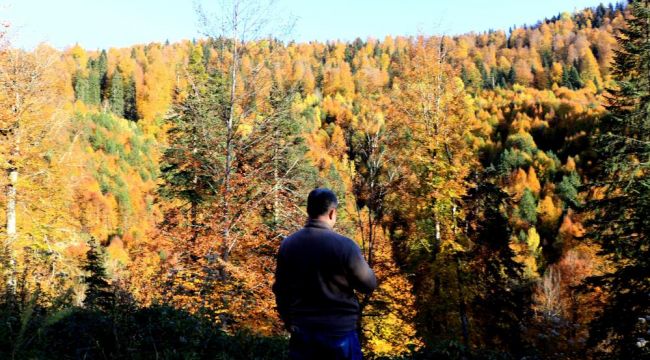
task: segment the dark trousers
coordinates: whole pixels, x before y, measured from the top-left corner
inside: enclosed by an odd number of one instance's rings
[[[330,334],[322,332],[301,329],[293,327],[291,333],[289,352],[289,359],[294,360],[361,360],[362,356],[358,335],[356,331],[352,331],[344,334]]]

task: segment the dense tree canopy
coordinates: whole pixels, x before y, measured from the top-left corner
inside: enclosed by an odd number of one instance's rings
[[[0,30],[0,197],[2,293],[0,315],[10,326],[0,329],[0,355],[40,357],[50,345],[54,354],[128,357],[132,348],[146,357],[158,352],[154,332],[187,355],[201,357],[210,351],[271,358],[281,357],[284,331],[273,307],[272,284],[275,254],[282,238],[304,224],[306,194],[317,185],[335,190],[340,200],[337,230],[357,241],[380,283],[373,296],[362,298],[361,340],[368,357],[451,358],[643,358],[648,356],[648,200],[650,52],[648,1],[639,1],[595,7],[510,29],[448,36],[391,37],[343,42],[284,43],[274,38],[249,37],[233,24],[232,32],[195,40],[88,52],[79,45],[60,51],[41,46],[31,53],[9,47]],[[70,332],[84,333],[76,347],[65,342]],[[161,344],[162,358],[181,354]]]

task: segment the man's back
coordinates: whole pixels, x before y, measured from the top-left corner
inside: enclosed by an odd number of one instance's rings
[[[321,330],[335,334],[355,330],[359,314],[359,306],[353,290],[369,293],[376,287],[376,278],[363,258],[359,248],[352,240],[336,233],[323,221],[310,219],[304,228],[286,238],[282,243],[278,255],[276,274],[276,281],[273,287],[280,315],[288,326],[314,330]]]

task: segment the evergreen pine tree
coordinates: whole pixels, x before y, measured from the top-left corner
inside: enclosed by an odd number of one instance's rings
[[[583,87],[584,85],[579,73],[575,66],[571,65],[568,71],[568,80],[571,89],[579,89]]]
[[[84,306],[91,309],[96,309],[102,311],[107,311],[114,305],[113,293],[107,279],[106,271],[104,261],[104,255],[100,245],[93,237],[89,242],[90,248],[87,253],[86,262],[82,268],[86,273],[84,281],[87,286],[85,293]]]
[[[603,20],[606,14],[606,9],[605,7],[602,3],[597,6],[594,18],[592,25],[594,28],[598,28],[603,24]]]
[[[75,74],[74,79],[73,77],[75,96],[76,100],[83,101],[81,102],[88,103],[88,96],[89,88],[88,79],[78,70]]]
[[[461,69],[460,73],[460,77],[463,82],[463,83],[467,88],[470,84],[470,80],[466,70],[465,66],[462,66]]]
[[[510,69],[508,74],[507,76],[507,80],[509,84],[514,85],[516,81],[516,73],[513,65]]]
[[[179,209],[186,219],[191,230],[191,240],[196,241],[203,225],[198,222],[203,204],[208,205],[216,201],[219,177],[217,169],[221,168],[223,161],[219,151],[215,151],[223,146],[223,132],[222,114],[226,91],[225,82],[218,72],[209,76],[205,69],[200,46],[193,46],[188,65],[189,83],[186,98],[172,106],[172,115],[169,119],[170,125],[168,132],[169,146],[163,155],[161,163],[161,177],[166,180],[159,190],[160,194],[167,199],[181,199],[186,206]]]
[[[207,41],[202,45],[203,57],[203,62],[205,67],[207,68],[210,60],[211,52],[211,46],[209,41]]]
[[[600,358],[625,359],[650,359],[650,345],[645,345],[649,337],[646,317],[650,316],[650,31],[650,0],[637,0],[630,3],[630,16],[625,27],[617,37],[620,49],[616,51],[612,74],[616,77],[617,87],[609,90],[609,115],[604,118],[601,124],[601,134],[595,141],[594,148],[601,154],[596,163],[599,175],[593,185],[607,188],[604,199],[595,199],[589,202],[589,210],[594,213],[590,226],[591,234],[600,241],[604,255],[615,261],[616,269],[610,273],[589,279],[588,284],[605,290],[610,295],[602,313],[592,324],[590,334],[590,345],[606,349],[604,354],[598,354]]]
[[[535,197],[530,189],[526,188],[523,193],[522,197],[519,203],[519,216],[524,220],[532,224],[536,223],[536,216],[537,216],[536,212],[537,206]]]
[[[475,60],[475,64],[479,72],[480,76],[481,86],[484,88],[489,89],[493,88],[493,82],[490,78],[490,75],[486,69],[484,63],[479,59]]]
[[[559,197],[566,203],[571,206],[578,207],[578,189],[581,185],[580,178],[576,172],[572,171],[568,176],[564,175],[561,182],[557,186],[556,191]]]
[[[498,70],[494,67],[492,67],[488,76],[488,81],[483,83],[490,89],[494,89],[498,86],[499,86],[498,74]]]
[[[553,55],[552,51],[547,49],[548,50],[544,50],[541,52],[542,66],[546,69],[550,69],[553,63]]]
[[[507,81],[507,75],[504,71],[499,69],[497,72],[496,81],[497,87],[504,88],[506,88],[508,84]]]
[[[560,85],[567,88],[572,89],[573,89],[571,82],[569,78],[569,71],[567,67],[565,66],[563,66],[562,73],[561,83]]]
[[[136,103],[136,91],[135,82],[132,75],[125,77],[123,87],[124,109],[124,117],[135,122],[138,118]]]
[[[111,111],[118,116],[123,117],[125,108],[124,93],[124,88],[123,90],[124,83],[121,75],[121,71],[116,70],[111,80],[111,87],[109,99],[110,107]]]
[[[487,334],[484,338],[491,348],[506,351],[516,358],[522,358],[524,351],[524,339],[521,329],[522,324],[529,323],[530,318],[531,290],[530,284],[524,279],[524,266],[514,260],[515,254],[509,243],[512,233],[508,220],[502,209],[506,208],[509,196],[495,185],[484,179],[475,189],[470,190],[467,203],[469,211],[467,218],[469,231],[467,235],[475,245],[466,255],[471,274],[468,278],[472,288],[476,289],[476,296],[472,302],[473,324]]]
[[[272,108],[266,116],[268,120],[255,127],[245,146],[252,149],[241,157],[246,161],[252,163],[259,162],[273,164],[266,170],[261,172],[260,179],[263,183],[259,186],[266,186],[270,191],[268,198],[267,211],[263,212],[269,230],[279,236],[284,236],[292,231],[292,222],[296,220],[291,218],[294,213],[290,210],[294,204],[304,201],[297,195],[306,193],[317,185],[320,180],[316,169],[310,165],[306,158],[308,148],[303,136],[306,125],[305,121],[293,116],[292,107],[294,90],[282,88],[277,80],[273,79],[269,101]],[[262,137],[268,139],[263,144],[258,141]]]
[[[88,63],[89,72],[88,83],[88,95],[86,103],[92,105],[99,105],[101,98],[101,80],[98,68],[96,61],[90,60]]]
[[[96,66],[98,73],[100,92],[100,104],[104,100],[109,98],[110,94],[109,82],[108,75],[108,57],[106,51],[103,49],[96,63]]]

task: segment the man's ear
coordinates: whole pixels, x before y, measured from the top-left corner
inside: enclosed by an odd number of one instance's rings
[[[333,219],[335,215],[336,209],[337,208],[333,208],[329,210],[328,215],[329,219]]]

